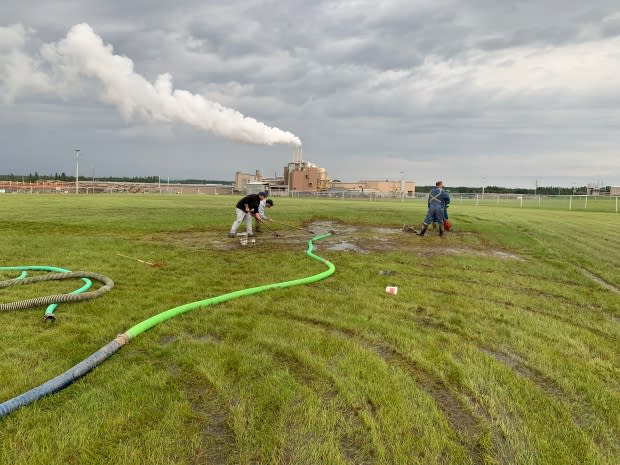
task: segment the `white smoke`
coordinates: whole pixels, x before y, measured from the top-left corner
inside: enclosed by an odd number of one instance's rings
[[[300,138],[291,133],[265,124],[232,109],[185,90],[173,88],[171,75],[166,73],[158,76],[153,84],[135,71],[133,62],[130,58],[114,54],[112,45],[106,45],[88,24],[82,23],[72,27],[65,38],[56,43],[46,44],[41,47],[39,56],[33,57],[24,51],[26,32],[20,24],[0,29],[0,89],[7,101],[17,97],[54,92],[60,95],[66,95],[66,88],[74,92],[84,87],[84,80],[94,80],[99,83],[99,97],[105,102],[115,105],[126,119],[138,118],[172,123],[181,122],[210,131],[216,135],[240,142],[265,145],[282,144],[301,146]]]

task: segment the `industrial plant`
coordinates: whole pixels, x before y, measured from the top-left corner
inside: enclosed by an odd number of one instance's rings
[[[261,170],[257,170],[253,173],[235,172],[235,190],[250,193],[256,193],[262,191],[268,191],[272,195],[291,195],[300,194],[357,192],[363,194],[374,195],[414,196],[415,192],[415,185],[414,181],[396,180],[362,180],[354,182],[346,182],[330,179],[326,168],[318,166],[314,163],[304,160],[301,147],[294,149],[292,156],[292,161],[283,167],[283,175],[270,178],[263,176]]]

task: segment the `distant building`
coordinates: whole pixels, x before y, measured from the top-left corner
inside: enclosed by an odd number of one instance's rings
[[[613,196],[620,196],[620,186],[611,186],[610,189],[610,195]]]
[[[372,193],[391,194],[401,196],[411,196],[415,194],[415,183],[411,181],[392,181],[388,180],[380,181],[367,180],[355,182],[343,182],[330,180],[326,169],[315,164],[302,159],[302,151],[299,147],[293,151],[293,160],[284,167],[283,177],[263,178],[260,170],[256,170],[256,174],[251,174],[239,172],[235,173],[235,189],[249,193],[264,191],[270,192],[272,195],[285,194],[292,192],[350,191],[358,191],[364,193]]]
[[[246,194],[256,194],[260,192],[265,192],[269,193],[270,189],[270,185],[268,182],[256,181],[252,181],[248,183],[247,183],[245,188]]]
[[[288,191],[319,191],[319,171],[318,167],[310,163],[304,162],[300,165],[290,164],[284,169],[284,178],[287,179]]]
[[[235,190],[240,191],[242,191],[246,189],[246,185],[250,182],[254,180],[254,175],[237,171],[235,174],[235,181],[234,186]]]
[[[367,193],[376,192],[384,194],[388,193],[397,194],[401,194],[401,192],[406,196],[412,196],[415,192],[415,183],[412,181],[393,181],[387,180],[381,181],[377,181],[363,180],[365,181],[351,182],[345,182],[335,181],[331,183],[331,190],[354,190]]]

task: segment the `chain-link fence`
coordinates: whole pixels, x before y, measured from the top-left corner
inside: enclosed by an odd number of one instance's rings
[[[461,194],[455,193],[451,195],[453,204],[461,203],[478,206],[492,206],[522,208],[529,208],[552,209],[574,211],[596,211],[613,212],[618,213],[620,205],[619,196],[597,195],[555,195],[497,194],[491,193],[479,194]]]
[[[605,195],[553,195],[477,193],[457,193],[451,192],[452,205],[461,204],[475,206],[485,206],[550,209],[574,211],[597,211],[618,213],[620,209],[620,197]],[[284,193],[280,195],[298,198],[311,198],[331,200],[389,201],[416,202],[426,203],[428,197],[427,193],[402,194],[398,192],[387,193],[354,191],[350,191],[329,192],[298,192]]]
[[[549,195],[494,193],[465,193],[451,192],[452,205],[461,204],[475,206],[490,206],[520,208],[533,208],[575,211],[583,211],[620,212],[620,197],[607,195]],[[206,185],[170,183],[160,184],[123,182],[79,181],[79,194],[106,193],[180,194],[239,195],[243,194],[235,191],[233,186],[219,185]],[[290,192],[273,190],[270,195],[274,197],[284,197],[333,200],[386,201],[415,202],[426,203],[428,193],[390,192],[382,192],[358,190],[307,192],[296,191]],[[75,183],[63,182],[46,182],[36,183],[0,181],[0,194],[11,193],[42,193],[75,194],[76,189]]]

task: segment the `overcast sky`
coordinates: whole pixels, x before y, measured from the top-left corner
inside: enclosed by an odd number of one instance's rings
[[[620,185],[620,3],[616,0],[511,0],[412,0],[272,1],[46,0],[0,3],[0,174],[75,174],[75,150],[80,149],[80,174],[87,176],[151,176],[232,180],[236,170],[281,175],[297,141],[302,142],[304,159],[327,168],[330,177],[347,181],[404,178],[426,185],[442,178],[448,186],[471,185],[563,185],[596,183]]]

